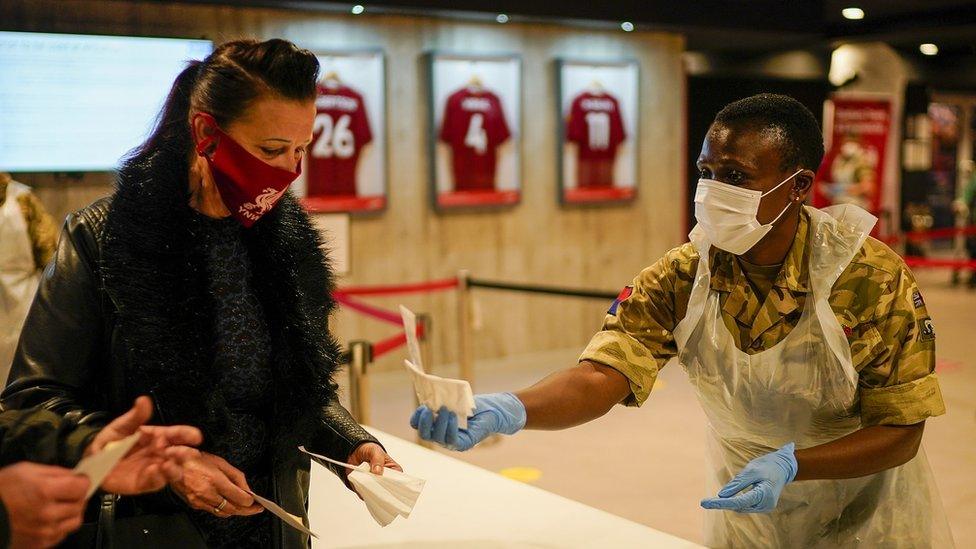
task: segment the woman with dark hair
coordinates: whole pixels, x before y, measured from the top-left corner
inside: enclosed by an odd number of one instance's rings
[[[282,40],[241,40],[223,44],[202,62],[191,62],[175,82],[152,135],[122,164],[115,193],[68,217],[54,259],[45,272],[24,328],[3,400],[8,408],[39,406],[95,426],[124,411],[136,395],[152,395],[160,423],[197,425],[205,434],[200,453],[183,466],[182,480],[156,495],[133,497],[105,496],[88,510],[90,525],[68,543],[152,547],[307,547],[310,539],[261,510],[248,491],[271,498],[293,513],[303,514],[307,499],[310,463],[298,445],[354,465],[369,461],[375,473],[396,465],[377,442],[339,405],[332,376],[339,361],[339,348],[328,329],[333,279],[318,236],[304,211],[285,190],[296,177],[312,135],[318,62],[313,54]]]

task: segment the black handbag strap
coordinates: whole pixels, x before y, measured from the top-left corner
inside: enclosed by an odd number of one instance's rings
[[[96,542],[96,548],[103,549],[114,549],[114,526],[118,496],[114,494],[102,494],[97,525]]]

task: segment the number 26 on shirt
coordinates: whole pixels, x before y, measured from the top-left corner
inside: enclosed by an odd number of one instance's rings
[[[355,152],[355,138],[350,128],[351,117],[347,115],[341,115],[336,122],[329,114],[321,113],[316,116],[314,123],[313,134],[321,132],[313,145],[311,153],[313,157],[322,158],[336,157],[342,159],[351,157]]]

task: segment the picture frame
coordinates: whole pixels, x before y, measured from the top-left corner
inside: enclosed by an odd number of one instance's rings
[[[316,100],[316,117],[313,129],[313,140],[303,161],[302,173],[292,187],[308,211],[315,213],[333,213],[338,212],[361,213],[385,211],[388,200],[387,136],[386,125],[386,69],[385,52],[377,49],[315,51],[321,67]]]
[[[463,208],[484,208],[513,206],[521,201],[521,90],[522,70],[521,57],[513,54],[479,55],[432,52],[427,55],[428,68],[430,185],[434,208],[439,211]]]
[[[557,143],[558,173],[558,199],[561,204],[592,204],[628,202],[635,199],[638,191],[639,163],[638,159],[640,100],[640,70],[638,62],[632,59],[599,60],[556,59],[556,105],[558,110],[559,132]]]

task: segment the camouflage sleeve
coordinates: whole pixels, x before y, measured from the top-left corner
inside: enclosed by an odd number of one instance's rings
[[[80,425],[70,419],[41,408],[33,408],[22,410],[8,410],[0,413],[0,467],[21,461],[27,461],[67,467],[73,467],[80,461],[85,449],[100,429],[96,427]]]
[[[43,270],[53,256],[57,243],[58,229],[53,220],[46,211],[38,198],[32,193],[28,193],[19,197],[18,201],[27,223],[28,232],[32,247],[35,264],[38,270]]]
[[[683,301],[675,295],[682,292],[685,308],[691,283],[679,276],[678,264],[687,263],[689,250],[682,247],[671,251],[655,264],[641,272],[614,303],[606,317],[601,331],[594,335],[580,357],[580,361],[591,361],[611,367],[625,375],[629,380],[632,394],[623,403],[629,406],[640,406],[648,397],[659,371],[678,352],[671,332],[680,319],[675,303]]]
[[[944,414],[945,408],[937,377],[935,373],[935,334],[932,322],[913,276],[907,267],[902,265],[888,289],[880,297],[874,324],[882,346],[881,352],[860,373],[861,418],[864,425],[908,425],[921,422],[927,418]]]

